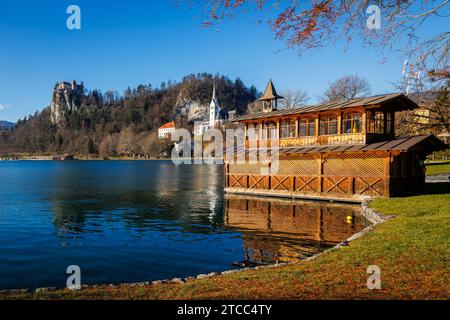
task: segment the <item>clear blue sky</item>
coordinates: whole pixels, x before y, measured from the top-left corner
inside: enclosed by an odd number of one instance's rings
[[[392,83],[400,80],[402,59],[395,53],[388,53],[386,63],[381,63],[384,56],[369,48],[365,49],[355,42],[346,52],[341,44],[301,56],[294,50],[283,50],[283,43],[276,40],[268,25],[259,25],[250,17],[241,17],[227,21],[220,26],[220,33],[214,28],[204,29],[196,18],[202,14],[186,6],[176,6],[173,1],[139,0],[116,1],[98,0],[42,0],[37,1],[0,1],[0,120],[14,121],[43,108],[49,104],[53,85],[59,81],[82,80],[88,89],[115,90],[122,92],[126,87],[152,83],[154,87],[169,79],[180,81],[184,75],[198,72],[221,73],[233,79],[239,77],[248,85],[255,85],[259,90],[263,90],[269,77],[273,79],[278,91],[289,89],[302,89],[308,91],[313,102],[323,93],[329,83],[344,74],[356,73],[370,80],[374,94],[394,91]],[[80,5],[82,12],[82,30],[70,32],[66,27],[66,9],[71,4]]]

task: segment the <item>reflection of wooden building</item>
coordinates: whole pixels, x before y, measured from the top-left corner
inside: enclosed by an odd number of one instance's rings
[[[359,214],[360,208],[356,206],[301,201],[279,200],[261,198],[245,198],[237,196],[227,196],[225,210],[225,227],[242,231],[244,235],[244,251],[248,257],[259,262],[270,260],[274,261],[304,258],[318,253],[334,245],[343,241],[364,228],[367,223]]]
[[[432,135],[427,135],[395,139],[394,124],[395,112],[417,108],[415,103],[402,94],[391,94],[293,109],[277,110],[275,101],[280,98],[270,82],[268,88],[272,95],[266,93],[263,97],[272,96],[273,102],[269,104],[264,99],[264,111],[254,114],[246,115],[233,120],[246,131],[245,149],[247,153],[247,163],[233,164],[227,158],[226,175],[226,192],[260,194],[276,196],[295,196],[360,200],[361,196],[380,196],[387,197],[421,190],[424,184],[425,168],[423,161],[429,153],[446,148],[445,144]],[[269,168],[272,164],[249,164],[248,153],[255,150],[277,151],[279,159],[279,169],[267,174],[262,174],[261,168]]]

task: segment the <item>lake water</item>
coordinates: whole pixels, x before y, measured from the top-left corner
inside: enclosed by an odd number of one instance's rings
[[[188,276],[249,266],[299,260],[323,251],[364,228],[368,224],[359,214],[359,207],[321,203],[248,198],[223,195],[223,166],[195,165],[174,166],[170,161],[76,161],[70,162],[34,161],[0,162],[0,289],[51,287],[65,287],[67,277],[66,270],[69,265],[77,265],[81,268],[83,284],[101,284],[148,281]]]

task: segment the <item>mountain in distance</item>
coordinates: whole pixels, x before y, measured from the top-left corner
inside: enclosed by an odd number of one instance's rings
[[[0,130],[8,130],[14,127],[15,125],[16,124],[8,121],[4,121],[0,120]]]

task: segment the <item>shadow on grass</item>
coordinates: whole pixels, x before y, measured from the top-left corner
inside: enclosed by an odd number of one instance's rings
[[[450,194],[450,183],[442,182],[437,182],[435,183],[426,183],[425,186],[424,194]]]

